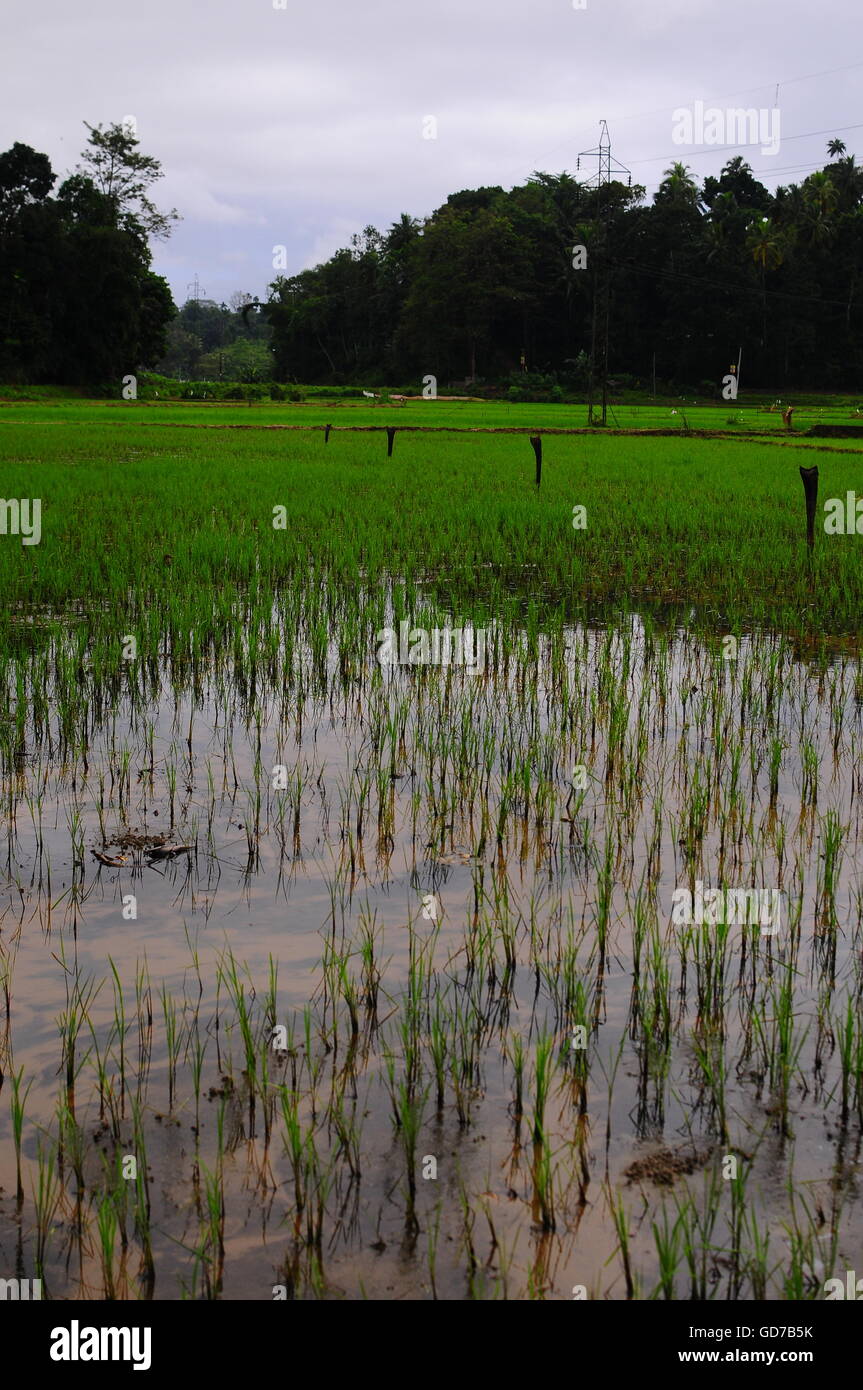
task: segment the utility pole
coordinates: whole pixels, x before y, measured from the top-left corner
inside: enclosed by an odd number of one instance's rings
[[[602,407],[601,422],[605,426],[607,417],[609,332],[611,287],[610,236],[610,187],[613,165],[615,173],[626,173],[631,188],[631,172],[612,158],[610,139],[606,121],[602,120],[599,146],[595,149],[579,153],[577,161],[577,171],[582,157],[589,158],[598,157],[598,172],[585,182],[583,187],[596,189],[598,194],[596,212],[598,234],[590,254],[594,271],[593,284],[593,304],[588,403],[588,424],[594,424],[594,392],[597,373],[601,384]]]

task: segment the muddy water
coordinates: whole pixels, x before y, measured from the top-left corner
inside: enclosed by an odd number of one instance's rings
[[[621,1203],[637,1297],[649,1295],[660,1281],[653,1223],[716,1205],[709,1237],[688,1218],[678,1236],[674,1297],[691,1296],[687,1240],[711,1297],[747,1299],[759,1293],[755,1238],[767,1242],[763,1292],[782,1297],[796,1231],[804,1290],[820,1298],[825,1277],[860,1262],[860,1045],[849,1066],[844,1116],[839,1031],[850,999],[854,1040],[860,1032],[859,788],[861,726],[856,663],[844,656],[819,669],[770,636],[743,638],[733,662],[687,630],[671,631],[658,652],[636,617],[622,626],[573,630],[563,698],[559,669],[525,659],[479,676],[372,666],[348,693],[331,684],[291,720],[283,691],[270,690],[251,713],[215,680],[197,705],[166,688],[150,707],[119,708],[73,757],[32,741],[4,780],[7,839],[0,931],[0,1277],[43,1275],[48,1297],[329,1297],[406,1298],[628,1296],[612,1206]],[[673,891],[696,884],[778,890],[783,911],[776,935],[740,926],[702,925],[673,922]],[[543,1208],[534,1139],[537,1041],[549,1037],[552,1073],[542,1118],[551,1192]],[[22,1137],[23,1201],[17,1201],[11,1078],[27,1091]],[[437,1005],[448,1033],[442,1103],[437,1105],[432,1023]],[[725,1047],[724,1117],[698,1056]],[[251,1068],[226,974],[234,958],[256,1058]],[[830,812],[841,831],[831,894],[823,881]],[[393,1117],[404,1088],[419,1110],[415,1143]],[[364,924],[372,934],[379,987],[374,1001],[360,955]],[[296,1105],[303,1157],[291,1160],[282,1101]],[[145,850],[159,835],[194,849],[173,859],[150,859]],[[577,1019],[587,1023],[584,1081],[574,1044]],[[783,986],[791,1030],[782,1080]],[[587,769],[586,786],[572,798],[573,765]],[[523,1047],[522,1107],[518,1105],[517,1040]],[[332,952],[353,984],[352,1012]],[[121,1176],[131,1157],[148,1181]],[[286,767],[288,788],[273,787],[275,765]],[[92,850],[126,861],[100,865]],[[727,1159],[743,1178],[736,1194]]]

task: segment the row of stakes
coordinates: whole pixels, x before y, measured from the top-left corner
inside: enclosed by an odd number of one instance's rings
[[[531,436],[530,442],[534,451],[536,463],[536,486],[539,487],[541,482],[542,462],[542,442],[540,436]],[[387,436],[387,457],[392,457],[396,427],[385,427]],[[328,422],[324,427],[324,443],[328,444],[332,425]]]
[[[818,484],[819,475],[817,466],[809,467],[800,466],[799,471],[804,487],[807,529],[807,545],[811,551],[814,546],[815,524],[817,506]],[[537,488],[541,486],[542,466],[542,439],[539,435],[529,437],[535,458],[535,483]],[[385,427],[387,436],[387,458],[392,457],[396,427]],[[328,443],[332,425],[327,423],[324,427],[324,442]]]
[[[387,457],[391,457],[393,452],[393,447],[396,431],[396,427],[385,427],[387,436]],[[324,442],[328,445],[332,425],[328,423],[324,426]]]

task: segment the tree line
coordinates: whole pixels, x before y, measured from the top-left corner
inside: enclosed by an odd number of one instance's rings
[[[457,192],[423,222],[404,214],[384,235],[371,226],[321,266],[273,282],[267,314],[273,328],[273,350],[280,379],[340,383],[365,379],[404,383],[430,373],[442,380],[499,380],[519,371],[547,374],[564,383],[584,384],[592,345],[594,294],[608,276],[609,368],[623,384],[652,381],[715,389],[743,349],[741,380],[752,386],[840,389],[858,386],[863,361],[859,291],[863,252],[863,173],[840,140],[832,140],[827,165],[801,182],[769,192],[739,156],[699,187],[684,164],[672,165],[649,203],[644,188],[613,182],[602,191],[587,187],[568,174],[536,174],[510,191],[495,186]]]
[[[154,367],[172,376],[340,385],[416,381],[429,374],[441,381],[506,381],[514,373],[543,374],[546,380],[577,387],[586,384],[597,303],[608,284],[609,368],[619,384],[660,384],[715,390],[742,349],[744,386],[822,390],[856,389],[863,363],[859,285],[863,251],[863,172],[840,140],[829,141],[826,164],[799,183],[767,191],[739,155],[699,186],[683,163],[672,164],[649,202],[644,187],[613,182],[598,190],[567,174],[537,173],[509,191],[497,186],[455,192],[425,220],[404,214],[384,234],[370,226],[320,266],[272,281],[266,302],[248,310],[251,295],[235,294],[228,305],[189,299],[178,314],[166,281],[153,273],[150,240],[168,236],[177,212],[159,212],[149,194],[162,169],[125,126],[92,127],[77,171],[59,184],[47,156],[19,143],[0,156],[0,381],[86,385],[118,383],[124,374]]]

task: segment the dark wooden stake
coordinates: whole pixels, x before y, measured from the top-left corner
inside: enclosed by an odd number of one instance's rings
[[[810,552],[814,546],[815,520],[817,507],[818,479],[819,475],[817,466],[805,467],[800,466],[799,471],[804,487],[806,507],[807,529],[807,542]]]
[[[387,455],[388,458],[392,456],[394,439],[396,431],[395,427],[387,427],[386,431],[388,440]]]
[[[332,427],[331,424],[325,424],[325,444],[328,444],[330,432]]]
[[[535,480],[537,488],[541,485],[542,462],[542,442],[540,436],[534,436],[529,438],[534,451],[536,462],[536,475]]]

